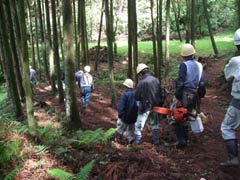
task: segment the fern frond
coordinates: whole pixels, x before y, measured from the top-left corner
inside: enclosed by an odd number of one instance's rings
[[[57,169],[48,169],[47,172],[49,175],[53,176],[58,179],[63,180],[72,180],[77,178],[76,176],[70,173],[60,169],[55,168]]]
[[[23,165],[21,165],[17,167],[8,174],[3,180],[15,180],[15,178],[18,172],[21,170],[22,166]]]
[[[48,153],[48,147],[44,145],[41,145],[37,146],[38,150],[37,150],[36,154],[44,154]]]
[[[101,140],[102,140],[103,144],[106,144],[109,139],[114,135],[117,129],[118,128],[111,128],[107,130],[104,134]]]
[[[81,170],[78,177],[78,180],[87,180],[88,177],[90,172],[91,172],[92,169],[95,163],[95,160],[91,160],[93,161],[88,162]]]
[[[78,142],[80,146],[89,145],[90,145],[94,144],[100,140],[102,132],[103,132],[102,128],[98,128],[97,130],[93,131],[88,130],[86,131],[78,132],[78,135],[80,135],[80,140]]]

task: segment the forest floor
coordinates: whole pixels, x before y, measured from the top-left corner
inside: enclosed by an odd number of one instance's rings
[[[172,146],[176,139],[172,127],[168,125],[166,119],[161,119],[161,125],[160,146],[153,145],[151,141],[151,129],[148,124],[144,131],[144,142],[140,145],[125,145],[118,142],[114,142],[110,145],[97,145],[93,148],[77,149],[72,148],[71,155],[74,160],[67,160],[64,156],[60,157],[50,150],[47,154],[43,155],[39,154],[34,156],[30,155],[25,162],[24,166],[17,176],[17,180],[51,180],[55,179],[46,173],[47,168],[61,168],[69,172],[76,173],[88,162],[93,159],[97,160],[89,176],[89,179],[124,180],[222,180],[240,180],[240,167],[223,168],[218,165],[227,159],[227,154],[225,145],[221,135],[220,126],[231,98],[230,91],[224,88],[225,80],[220,76],[225,64],[224,60],[218,59],[219,60],[208,59],[208,63],[205,70],[205,78],[208,83],[207,92],[201,103],[201,111],[205,113],[208,117],[209,121],[204,124],[204,131],[199,134],[190,133],[190,140],[188,146],[183,149],[177,149]],[[92,97],[90,105],[81,115],[82,127],[87,130],[95,130],[99,128],[106,130],[116,126],[117,114],[117,109],[110,106],[111,98],[109,91],[109,86],[101,84],[96,84]],[[51,93],[44,87],[34,87],[36,99],[43,101],[57,113],[64,112],[64,105],[59,105],[57,101],[57,96]],[[58,123],[53,119],[51,114],[47,114],[44,108],[36,107],[35,116],[37,117],[38,125],[43,125],[46,123]],[[36,163],[43,158],[44,162],[40,168],[36,168]],[[124,89],[117,87],[117,94],[119,98]],[[107,68],[107,64],[101,63],[99,71]],[[120,63],[115,66],[120,70],[123,65]],[[28,151],[28,145],[25,145],[25,151]],[[79,108],[81,105],[80,100],[78,95]],[[93,76],[98,73],[92,72]]]

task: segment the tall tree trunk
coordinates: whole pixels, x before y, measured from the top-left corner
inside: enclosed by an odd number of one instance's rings
[[[73,5],[73,18],[74,22],[73,20],[74,24],[74,33],[75,47],[75,54],[74,59],[76,62],[75,61],[76,66],[76,70],[80,69],[77,67],[79,66],[78,63],[77,52],[78,54],[77,50],[78,52],[77,46],[78,48],[77,39],[78,41],[77,26],[76,18],[77,14],[76,16],[75,4],[75,0],[72,1]]]
[[[43,18],[44,20],[46,17],[47,30],[47,32],[45,36],[46,38],[45,46],[47,45],[47,41],[49,45],[48,51],[49,49],[49,58],[50,72],[51,88],[51,89],[54,93],[57,89],[56,88],[56,81],[55,83],[56,78],[55,65],[56,64],[54,56],[52,40],[51,29],[50,20],[49,5],[49,1],[47,0],[45,0],[45,2],[46,3],[42,2],[43,6],[42,6],[43,8],[45,3],[45,8],[46,16],[45,18],[44,18],[45,14],[43,12]]]
[[[133,64],[132,51],[133,53],[132,46],[132,37],[133,39],[132,34],[132,16],[131,18],[132,14],[132,0],[128,0],[128,77],[132,79],[133,79]],[[134,80],[137,81],[137,79]]]
[[[138,74],[137,76],[136,70],[138,63],[138,49],[137,34],[137,17],[136,4],[136,0],[132,0],[133,6],[133,10],[132,8],[133,13],[133,17],[132,15],[133,21],[132,19],[133,25],[133,30],[132,34],[133,38],[132,41],[133,39],[133,64],[134,62],[133,66],[134,70],[135,80],[138,79]]]
[[[47,29],[46,38],[48,41],[51,48],[52,48],[52,44],[51,31],[50,19],[49,6],[49,0],[45,0],[45,5],[46,19]]]
[[[30,30],[30,39],[31,43],[32,57],[32,65],[34,69],[36,69],[35,56],[35,50],[34,46],[33,33],[32,23],[31,8],[31,4],[30,6],[29,0],[27,0],[28,10],[29,25],[30,27],[29,26]]]
[[[10,46],[8,40],[8,32],[6,24],[5,25],[6,17],[4,11],[3,3],[2,0],[0,0],[0,30],[2,35],[5,53],[6,53],[6,58],[8,59],[5,59],[6,66],[8,70],[8,76],[11,93],[11,97],[14,109],[15,109],[15,115],[18,119],[21,115],[22,116],[23,113],[20,100],[18,91],[17,86],[16,79],[13,77],[16,77],[14,72],[14,68],[12,66],[13,64],[12,53],[10,50]]]
[[[71,122],[72,128],[77,129],[81,128],[81,122],[78,107],[76,93],[76,86],[74,74],[75,68],[74,54],[73,39],[73,24],[72,9],[71,4],[72,6],[72,0],[63,0],[63,19],[64,33],[65,41],[64,39],[66,49],[67,51],[67,55],[65,63],[65,68],[66,88],[66,111],[67,119]]]
[[[36,2],[35,5],[35,26],[36,34],[35,32],[36,36],[35,34],[36,48],[37,56],[38,68],[39,80],[42,80],[42,70],[40,61],[39,48],[39,32],[38,27],[39,29],[38,22],[39,16]]]
[[[11,93],[10,86],[10,81],[8,77],[8,73],[9,74],[7,70],[7,67],[5,62],[7,58],[6,59],[6,55],[3,44],[3,41],[4,40],[0,39],[0,57],[1,67],[4,74],[5,81],[7,86],[7,97],[10,98],[11,98],[10,91]],[[0,31],[0,37],[2,37],[1,30]]]
[[[167,0],[166,5],[166,42],[165,53],[166,51],[165,60],[166,65],[165,70],[165,80],[166,84],[168,84],[169,78],[169,67],[170,51],[170,0]]]
[[[32,90],[30,84],[29,68],[28,55],[28,54],[27,35],[25,17],[24,6],[24,0],[18,0],[19,17],[22,41],[22,54],[23,68],[24,86],[26,94],[26,106],[27,112],[28,124],[31,130],[34,130],[36,127],[37,126],[36,121],[34,117],[33,101],[33,97]]]
[[[50,78],[48,66],[47,60],[46,47],[45,39],[44,34],[44,29],[43,24],[42,13],[41,4],[40,0],[37,0],[38,7],[39,13],[39,17],[40,29],[41,43],[42,53],[44,54],[42,54],[44,62],[44,65],[46,78],[49,84],[50,84]]]
[[[61,26],[62,28],[61,24],[61,20],[60,22],[61,17],[61,13],[57,12],[57,18],[58,24],[57,22],[58,28],[58,36],[59,42],[61,49],[61,53],[63,65],[63,68],[64,70],[65,58],[64,54],[63,41],[62,33]],[[57,0],[57,9],[61,9],[60,8],[59,0]]]
[[[190,17],[191,10],[190,12],[191,4],[191,0],[186,0],[186,22],[185,26],[186,36],[186,43],[190,43],[190,36],[191,34],[190,29],[191,31],[190,26],[190,19],[191,15]]]
[[[240,26],[240,0],[235,0],[236,5],[237,9],[236,13],[237,15],[237,21],[238,19],[237,24],[237,28],[239,28]]]
[[[154,4],[153,0],[150,0],[150,8],[151,12],[152,28],[152,35],[153,51],[153,56],[154,70],[154,74],[157,75],[157,70],[158,72],[157,65],[157,58],[156,45],[155,26],[154,19],[153,10],[154,6],[153,2]]]
[[[11,12],[11,8],[9,7],[13,5],[9,3],[11,2],[10,1],[6,1],[6,8],[8,20],[8,28],[10,32],[10,39],[11,47],[13,55],[14,73],[15,71],[16,76],[16,80],[19,93],[22,102],[25,98],[25,94],[22,82],[22,76],[20,70],[20,62],[17,49],[16,46],[15,36],[13,26],[14,28]]]
[[[196,15],[195,10],[196,12],[195,5],[195,0],[191,0],[191,43],[195,48],[195,30],[196,18],[194,17],[196,17],[195,13]]]
[[[58,35],[57,30],[56,15],[55,0],[51,0],[52,10],[52,18],[53,40],[54,57],[54,62],[56,63],[57,77],[58,90],[59,98],[59,103],[63,103],[64,101],[64,99],[63,88],[61,79],[62,75],[61,77],[60,61],[58,47]]]
[[[81,11],[80,9],[81,17],[80,15],[81,21],[80,19],[81,31],[80,35],[81,37],[81,44],[82,52],[81,50],[82,56],[82,64],[85,65],[89,64],[88,53],[88,47],[87,43],[88,45],[87,36],[86,23],[85,6],[85,0],[80,0],[81,2]]]
[[[208,28],[209,33],[212,45],[215,55],[216,56],[218,55],[218,51],[214,38],[212,31],[210,20],[208,14],[207,8],[207,4],[206,0],[203,0],[203,5],[205,17],[207,22]]]
[[[94,69],[96,72],[98,68],[99,56],[99,52],[101,39],[101,35],[102,29],[103,19],[104,5],[104,0],[102,0],[102,4],[101,15],[100,19],[99,32],[98,38],[97,51],[95,59],[95,65]]]
[[[157,0],[158,3],[157,8],[158,13],[156,14],[158,14],[157,19],[157,44],[158,52],[157,69],[158,69],[157,73],[157,77],[160,79],[163,79],[161,78],[162,74],[161,71],[162,73],[163,58],[163,54],[162,39],[163,41],[162,35],[163,37],[162,28],[162,0]]]
[[[179,5],[179,1],[177,0],[172,0],[171,3],[172,1],[172,6],[175,18],[176,25],[178,36],[181,43],[182,41],[182,40],[179,24],[179,13],[176,7],[176,3],[178,7]]]
[[[138,79],[136,71],[136,68],[138,64],[138,54],[137,33],[137,21],[136,4],[136,0],[128,0],[128,39],[128,64],[129,62],[128,71],[128,77],[133,79],[137,82]],[[133,71],[134,72],[134,76],[133,73]],[[133,70],[134,68],[134,71]]]
[[[105,7],[106,25],[107,36],[108,54],[109,71],[110,83],[111,99],[111,105],[113,108],[116,104],[116,94],[114,81],[113,64],[114,60],[113,51],[113,28],[112,13],[112,7],[111,9],[112,4],[112,0],[105,0]],[[110,8],[109,6],[110,3]]]
[[[78,3],[77,13],[78,11],[77,15],[78,13],[77,18],[77,40],[76,55],[76,62],[77,60],[76,69],[80,70],[78,69],[80,69],[81,55],[80,51],[81,35],[80,37],[81,31],[81,0],[78,0],[78,1],[77,5]]]

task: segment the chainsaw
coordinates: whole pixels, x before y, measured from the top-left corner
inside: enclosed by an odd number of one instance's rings
[[[157,106],[153,108],[153,111],[160,114],[167,115],[171,116],[172,117],[177,121],[184,122],[190,119],[187,118],[190,116],[191,116],[195,119],[196,118],[196,114],[193,114],[189,112],[187,108],[181,107],[176,108],[172,110],[171,110],[167,108],[161,107],[157,107]]]

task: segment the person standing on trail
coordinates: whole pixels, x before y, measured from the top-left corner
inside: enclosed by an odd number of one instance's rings
[[[135,93],[135,98],[139,104],[137,120],[135,124],[135,143],[138,144],[142,143],[143,140],[142,135],[145,125],[147,121],[148,117],[151,117],[151,121],[152,133],[153,144],[158,145],[159,143],[159,130],[160,126],[159,123],[160,119],[160,115],[153,111],[153,107],[156,106],[161,106],[163,101],[161,87],[160,81],[149,73],[149,68],[146,64],[140,63],[142,64],[138,64],[136,71],[140,78],[141,79],[137,85]]]
[[[35,78],[36,74],[36,70],[32,68],[34,67],[30,66],[29,65],[30,75],[30,82],[32,87],[35,85],[36,81],[36,76]]]
[[[94,84],[92,75],[90,73],[91,69],[92,68],[88,65],[84,67],[84,72],[81,77],[80,81],[81,95],[81,99],[83,104],[82,108],[85,109],[87,108],[90,102],[91,94],[94,88]]]
[[[134,128],[137,117],[138,108],[137,103],[134,97],[134,84],[132,80],[130,79],[126,79],[123,83],[123,84],[126,88],[125,92],[122,95],[119,102],[118,107],[118,113],[117,128],[117,132],[120,136],[121,139],[122,135],[124,137],[128,140],[128,143],[132,143],[134,140]]]
[[[206,91],[204,83],[204,73],[202,64],[195,60],[195,54],[196,52],[194,48],[191,44],[185,44],[182,46],[181,53],[182,58],[183,57],[184,61],[180,64],[178,78],[176,84],[176,91],[175,93],[176,103],[188,109],[188,112],[192,113],[194,111],[199,111],[199,107],[197,107],[197,105],[199,106],[199,99],[204,97]],[[174,144],[176,148],[181,148],[186,146],[187,145],[188,137],[188,130],[189,124],[186,120],[186,122],[179,121],[175,121],[172,123],[172,127],[173,125],[177,140],[175,144]],[[191,118],[190,116],[187,118]]]
[[[220,164],[222,166],[239,166],[240,164],[239,160],[238,159],[238,145],[236,133],[236,129],[240,126],[240,27],[239,29],[235,31],[234,38],[234,43],[237,49],[237,52],[235,56],[231,58],[229,62],[225,65],[224,72],[225,77],[227,81],[232,81],[232,86],[231,93],[232,97],[233,97],[225,115],[224,119],[221,125],[221,130],[222,136],[225,142],[226,142],[226,146],[229,159],[227,161]]]

